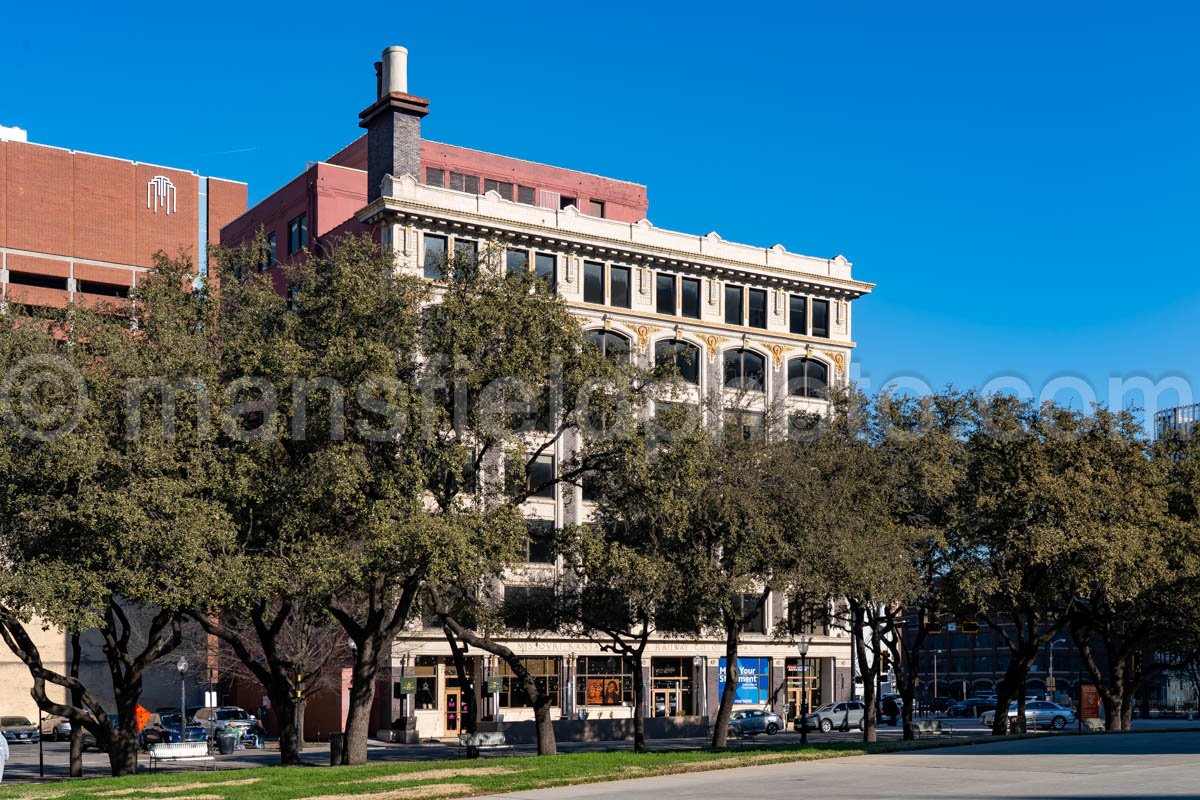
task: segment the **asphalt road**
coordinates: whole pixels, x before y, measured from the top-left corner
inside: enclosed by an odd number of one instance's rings
[[[1035,798],[1047,800],[1195,798],[1200,796],[1200,733],[1169,732],[1152,734],[1057,736],[935,750],[736,769],[506,794],[489,800],[637,800],[644,798],[683,800],[724,800],[731,797],[751,797],[757,800],[816,798],[823,800],[924,800],[928,798],[985,798],[992,800]]]
[[[460,757],[461,753],[454,744],[445,742],[414,745],[392,745],[373,742],[369,752],[369,761],[420,761]],[[13,744],[10,748],[11,756],[5,768],[4,784],[39,781],[39,755],[37,745]],[[218,769],[235,769],[278,764],[278,749],[247,750],[224,756],[216,756]],[[46,781],[65,778],[68,771],[68,744],[46,741],[44,747]],[[84,753],[84,776],[101,777],[110,773],[106,754],[91,750]],[[587,743],[559,742],[559,752],[582,752],[607,750],[631,746],[630,742],[593,742]],[[976,720],[946,719],[941,722],[953,735],[972,736],[984,735],[986,731]],[[704,746],[705,740],[693,738],[650,740],[650,747],[657,749],[688,749]],[[1151,730],[1178,727],[1194,727],[1199,723],[1180,720],[1137,720],[1134,729]],[[328,764],[328,745],[323,743],[307,744],[302,757],[309,763]],[[745,745],[748,749],[756,744],[773,744],[800,741],[797,733],[782,733],[774,737],[760,736]],[[859,740],[862,734],[857,731],[846,733],[821,734],[815,731],[809,734],[810,741]],[[881,739],[900,738],[900,728],[881,726],[878,733]],[[536,751],[535,745],[517,746],[517,753],[532,754]],[[1200,783],[1194,795],[1200,798]]]

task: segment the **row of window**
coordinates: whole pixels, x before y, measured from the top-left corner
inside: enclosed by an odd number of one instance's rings
[[[626,308],[630,307],[631,268],[592,262],[584,262],[584,302]],[[701,318],[701,280],[659,271],[655,278],[655,306],[657,313],[694,319]],[[767,290],[726,283],[724,290],[725,324],[763,329],[768,327],[768,295]],[[829,301],[792,293],[789,297],[789,329],[791,333],[823,338],[829,338]]]
[[[533,187],[502,180],[485,178],[475,175],[442,168],[425,167],[425,184],[472,194],[484,193],[495,191],[504,199],[528,205],[538,205],[538,190]],[[557,209],[561,210],[573,205],[590,215],[605,218],[606,202],[598,199],[589,199],[586,209],[581,208],[576,197],[562,195],[555,192],[544,192],[542,205],[552,202]]]
[[[12,285],[18,285],[66,291],[68,287],[68,278],[37,273],[10,270],[8,274],[8,283]],[[130,290],[128,285],[86,280],[76,280],[76,292],[111,297],[128,298]]]
[[[723,383],[726,388],[759,392],[765,391],[766,379],[766,359],[762,354],[746,349],[726,350],[723,356]],[[701,356],[700,349],[695,345],[682,340],[663,340],[655,344],[655,368],[672,368],[683,381],[699,385]],[[822,361],[806,358],[796,358],[788,361],[787,391],[789,395],[820,399],[827,397],[828,367]],[[630,340],[619,333],[605,330],[592,330],[584,336],[607,357],[616,360],[627,359],[631,348]]]

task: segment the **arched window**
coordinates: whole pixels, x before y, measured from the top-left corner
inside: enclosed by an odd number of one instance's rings
[[[585,338],[599,349],[605,357],[615,361],[627,361],[630,349],[630,340],[622,335],[610,331],[600,330],[594,330],[586,333]]]
[[[700,361],[700,351],[698,347],[682,340],[664,340],[655,344],[655,367],[662,367],[673,364],[684,381],[693,384],[699,384]]]
[[[764,357],[754,352],[743,349],[725,351],[724,358],[724,384],[726,388],[750,390],[760,392],[765,391],[765,361]]]
[[[828,374],[828,367],[822,362],[817,360],[805,358],[797,358],[788,362],[788,394],[795,396],[822,399],[827,398]]]

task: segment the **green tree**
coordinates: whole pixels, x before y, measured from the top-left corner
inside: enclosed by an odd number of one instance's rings
[[[1,408],[6,423],[0,431],[0,469],[4,473],[0,535],[7,565],[0,577],[0,636],[31,671],[35,701],[43,711],[68,717],[76,727],[87,729],[108,752],[113,775],[135,770],[137,743],[135,712],[147,667],[180,644],[180,612],[206,595],[219,576],[209,555],[226,547],[232,530],[221,506],[210,498],[222,468],[209,439],[210,412],[199,386],[214,373],[212,326],[216,306],[206,291],[187,291],[193,270],[187,259],[171,260],[158,255],[155,270],[143,277],[130,302],[90,311],[79,306],[38,320],[11,309],[0,330],[0,359],[9,374]],[[78,634],[93,629],[101,636],[110,685],[84,685],[78,675],[78,652],[66,676],[49,667],[26,631],[33,621],[67,630],[74,646]],[[63,703],[49,697],[50,684],[67,690]],[[110,691],[115,701],[111,707],[102,698]]]

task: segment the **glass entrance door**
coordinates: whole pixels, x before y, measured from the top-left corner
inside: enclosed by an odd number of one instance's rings
[[[450,689],[446,691],[445,700],[445,732],[448,734],[454,734],[458,733],[461,727],[461,705],[462,699],[460,690],[456,689]]]
[[[661,689],[656,688],[652,692],[652,717],[671,717],[678,716],[682,713],[680,700],[682,692],[677,688]]]

